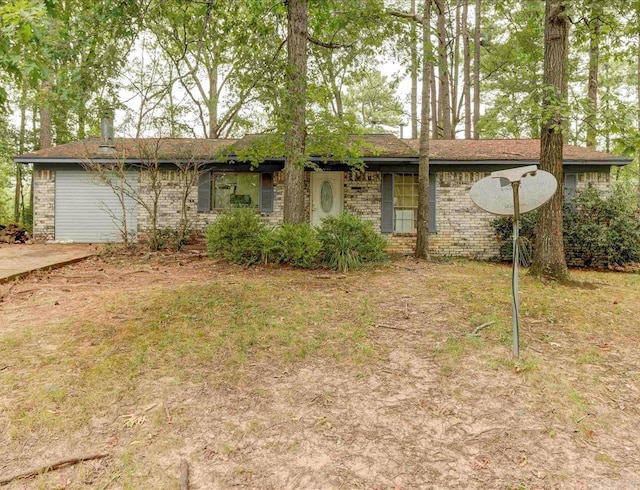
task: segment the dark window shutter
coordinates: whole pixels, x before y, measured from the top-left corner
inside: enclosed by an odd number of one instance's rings
[[[577,174],[565,174],[564,177],[565,182],[564,185],[564,199],[567,201],[573,200],[577,193]]]
[[[262,173],[261,176],[261,183],[260,206],[260,211],[264,213],[272,213],[274,208],[274,194],[273,179],[273,175],[269,173]]]
[[[383,233],[392,233],[394,225],[393,194],[393,174],[389,173],[382,174],[382,208],[381,231]]]
[[[211,172],[205,172],[199,176],[198,193],[198,211],[202,212],[211,211]]]
[[[437,233],[436,220],[436,188],[437,174],[429,174],[429,233]]]

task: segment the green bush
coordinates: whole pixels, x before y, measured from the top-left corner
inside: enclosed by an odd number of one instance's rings
[[[520,216],[520,239],[521,261],[523,265],[527,265],[531,262],[532,256],[534,237],[534,230],[537,217],[537,211],[533,211]],[[491,222],[500,243],[499,254],[500,261],[511,261],[513,256],[513,219],[510,217],[501,217]]]
[[[637,215],[637,204],[633,192],[628,185],[617,183],[608,195],[604,195],[593,188],[587,188],[577,194],[573,200],[565,203],[563,211],[563,227],[565,252],[568,263],[580,263],[586,266],[603,266],[615,264],[624,264],[640,261],[640,221]],[[499,256],[500,260],[512,260],[512,229],[511,218],[501,218],[491,222],[501,244]],[[537,213],[533,212],[522,215],[520,235],[524,243],[530,243],[531,251],[534,244],[534,231]]]
[[[269,231],[256,212],[250,209],[240,208],[218,216],[217,220],[208,227],[206,234],[206,244],[209,255],[221,257],[229,261],[240,264],[249,265],[261,262],[263,254],[263,247]]]
[[[344,271],[362,266],[366,264],[385,261],[387,257],[385,252],[386,244],[386,239],[376,232],[370,222],[366,222],[351,214],[346,213],[336,217],[329,217],[324,220],[319,230],[319,237],[322,244],[322,262],[327,267]]]
[[[311,227],[306,223],[298,224],[285,224],[271,232],[266,239],[264,245],[264,253],[267,261],[279,264],[284,263],[303,268],[310,268],[317,264],[322,244],[319,239],[317,231]]]
[[[563,217],[565,230],[564,234],[565,248],[571,252],[587,266],[603,262],[607,265],[612,264],[623,264],[640,261],[640,223],[636,214],[637,206],[634,194],[627,185],[619,184],[613,186],[611,194],[605,198],[595,189],[589,187],[578,195],[573,206],[568,206]]]

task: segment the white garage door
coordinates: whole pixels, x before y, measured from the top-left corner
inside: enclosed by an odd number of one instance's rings
[[[72,240],[76,242],[122,242],[122,236],[120,231],[123,226],[123,211],[118,196],[110,186],[99,182],[91,173],[84,170],[57,170],[55,181],[55,240]],[[130,237],[135,237],[137,204],[133,198],[125,196],[127,230]],[[138,172],[127,172],[127,186],[133,193],[137,191]]]

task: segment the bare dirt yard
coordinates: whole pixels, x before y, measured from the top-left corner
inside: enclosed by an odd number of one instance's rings
[[[0,285],[0,480],[68,458],[100,453],[106,457],[9,483],[3,488],[112,489],[179,489],[181,460],[188,462],[192,489],[243,488],[269,489],[562,488],[607,489],[640,487],[640,274],[573,271],[573,285],[543,284],[524,275],[521,280],[522,356],[518,361],[511,357],[510,267],[472,262],[425,263],[401,259],[373,270],[344,274],[265,267],[240,268],[188,253],[177,255],[105,256]],[[493,322],[472,336],[476,326]]]

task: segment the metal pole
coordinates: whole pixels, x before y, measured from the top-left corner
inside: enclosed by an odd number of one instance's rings
[[[519,310],[518,305],[519,287],[518,282],[519,260],[519,223],[520,219],[519,200],[519,193],[520,181],[512,183],[514,206],[513,231],[513,273],[512,278],[513,310],[513,354],[517,359],[519,356]]]

